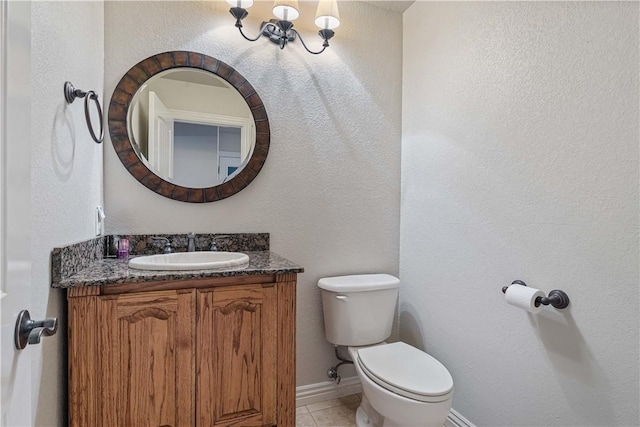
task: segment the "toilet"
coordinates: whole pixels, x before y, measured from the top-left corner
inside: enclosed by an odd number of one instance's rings
[[[396,277],[385,274],[367,274],[322,278],[318,282],[322,295],[326,340],[337,346],[346,346],[362,385],[363,397],[356,414],[356,426],[361,427],[379,427],[442,426],[450,410],[453,393],[453,380],[447,369],[437,360],[428,354],[403,342],[385,343],[391,332],[400,282]]]

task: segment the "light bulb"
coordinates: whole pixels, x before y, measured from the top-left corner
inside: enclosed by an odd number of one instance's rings
[[[319,0],[317,12],[316,13],[315,24],[322,29],[334,29],[340,25],[339,14],[336,0]]]
[[[282,20],[291,21],[295,20],[299,17],[298,4],[298,0],[274,0],[273,14],[278,18]]]
[[[228,3],[233,7],[237,7],[246,9],[250,8],[253,4],[255,0],[227,0],[227,4]]]

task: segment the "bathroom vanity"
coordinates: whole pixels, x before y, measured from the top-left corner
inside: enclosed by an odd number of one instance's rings
[[[295,425],[295,309],[297,273],[304,271],[300,267],[269,251],[247,252],[251,260],[246,267],[232,270],[146,271],[130,269],[125,261],[109,259],[95,260],[90,266],[53,285],[66,288],[68,303],[69,420],[70,426],[263,426],[267,425],[290,426]]]

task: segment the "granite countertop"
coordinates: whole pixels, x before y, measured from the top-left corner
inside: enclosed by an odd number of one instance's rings
[[[302,273],[305,269],[271,251],[244,251],[250,258],[248,266],[226,269],[191,270],[181,271],[157,271],[132,269],[128,267],[128,261],[110,258],[94,260],[90,265],[65,278],[53,282],[51,286],[55,288],[67,288],[89,286],[97,286],[114,284],[148,282],[153,281],[188,280],[207,278],[243,276],[289,273]]]

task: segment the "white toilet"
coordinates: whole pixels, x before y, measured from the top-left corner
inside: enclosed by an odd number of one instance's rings
[[[422,426],[442,426],[450,410],[453,393],[453,380],[447,369],[438,361],[428,354],[405,343],[399,342],[387,344],[383,341],[390,337],[400,281],[395,277],[384,274],[367,274],[324,278],[319,280],[318,285],[322,291],[325,330],[327,340],[335,345],[347,346],[363,388],[363,399],[356,415],[357,427]]]

